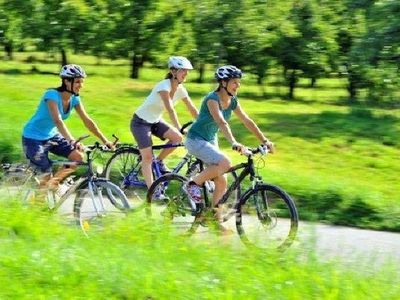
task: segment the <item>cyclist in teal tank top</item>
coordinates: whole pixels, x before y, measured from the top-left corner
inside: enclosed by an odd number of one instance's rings
[[[192,178],[185,187],[192,202],[192,206],[202,201],[202,191],[200,187],[208,180],[213,180],[215,184],[215,189],[213,195],[213,204],[215,205],[223,195],[227,187],[227,182],[224,174],[231,167],[231,163],[228,157],[219,150],[218,143],[217,134],[219,130],[230,143],[233,149],[243,154],[247,149],[242,144],[238,143],[233,135],[228,122],[233,112],[250,132],[273,153],[275,145],[268,139],[264,135],[252,119],[244,112],[239,103],[237,96],[237,92],[241,83],[242,71],[234,66],[229,65],[220,67],[216,70],[215,77],[219,84],[218,89],[210,93],[203,100],[198,117],[189,130],[185,144],[188,152],[202,160],[207,166],[203,171]]]
[[[216,139],[219,128],[208,108],[208,102],[213,101],[217,103],[225,120],[229,120],[231,116],[233,110],[235,110],[237,106],[237,96],[232,96],[230,105],[226,109],[222,109],[219,103],[220,103],[219,96],[215,90],[207,95],[202,103],[200,110],[199,116],[193,124],[188,132],[188,138],[195,139],[200,138],[213,143]]]

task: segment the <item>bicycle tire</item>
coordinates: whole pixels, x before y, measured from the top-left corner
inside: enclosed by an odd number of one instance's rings
[[[261,184],[252,189],[247,190],[240,201],[236,216],[236,229],[242,241],[246,246],[264,249],[271,249],[284,250],[292,244],[296,236],[298,225],[298,214],[295,204],[289,195],[279,187],[267,184]]]
[[[79,225],[86,235],[102,230],[108,224],[118,219],[124,218],[131,208],[129,202],[124,193],[117,185],[105,179],[98,178],[90,181],[86,180],[76,189],[76,197],[74,203],[74,214]]]
[[[220,209],[220,218],[224,223],[231,218],[236,212],[235,205],[238,204],[239,200],[241,196],[241,186],[239,185],[234,191],[233,190],[225,202],[219,205]],[[197,160],[192,163],[189,167],[186,173],[186,177],[190,178],[199,173],[201,168],[200,167],[200,162]],[[227,187],[229,188],[233,182],[237,180],[238,177],[236,171],[233,171],[225,173],[227,180]],[[208,194],[208,198],[212,200],[212,195],[214,188],[214,182],[208,180],[205,184],[206,190]]]
[[[117,185],[125,194],[135,207],[145,203],[146,195],[148,190],[143,176],[141,172],[141,157],[138,149],[131,147],[125,147],[118,150],[111,157],[106,164],[103,177]]]
[[[186,233],[190,231],[194,222],[195,218],[192,214],[192,212],[186,192],[183,190],[183,186],[188,180],[187,178],[178,174],[170,173],[162,176],[155,180],[149,189],[147,196],[148,212],[152,218],[159,219],[168,223],[175,228],[181,233]],[[162,189],[166,199],[162,199],[156,200],[155,194]]]

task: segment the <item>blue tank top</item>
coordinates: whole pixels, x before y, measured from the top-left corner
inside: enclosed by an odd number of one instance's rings
[[[192,125],[188,132],[187,137],[191,139],[200,139],[205,140],[210,142],[214,142],[217,137],[217,133],[219,129],[218,125],[213,118],[209,110],[207,105],[208,101],[214,101],[218,102],[220,111],[221,111],[224,118],[227,122],[230,118],[233,110],[235,110],[237,106],[238,100],[236,96],[232,97],[231,102],[229,107],[225,109],[222,109],[219,98],[218,94],[215,92],[210,92],[204,99],[201,105],[199,115],[195,122]]]
[[[62,103],[61,94],[57,90],[53,89],[48,89],[45,93],[41,99],[39,104],[35,113],[31,118],[25,125],[23,129],[23,136],[27,138],[38,140],[46,140],[51,138],[55,136],[58,132],[58,131],[49,111],[47,101],[52,101],[56,102],[60,115],[63,120],[67,119],[70,115],[73,108],[80,103],[80,96],[71,96],[70,107],[69,105],[68,111],[64,112]]]

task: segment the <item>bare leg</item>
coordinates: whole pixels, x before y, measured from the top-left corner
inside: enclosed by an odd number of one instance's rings
[[[215,206],[222,197],[226,191],[227,187],[227,182],[226,175],[224,175],[214,178],[215,189],[213,195],[212,199],[214,206]]]
[[[153,175],[152,168],[153,156],[152,147],[148,147],[139,150],[142,158],[142,163],[141,168],[147,187],[149,188],[153,182]]]
[[[178,131],[173,128],[171,128],[164,134],[164,138],[168,139],[168,142],[166,143],[170,144],[172,143],[174,144],[181,143],[183,139],[183,137]],[[173,147],[171,148],[166,148],[162,150],[159,154],[157,158],[158,160],[162,160],[164,159],[177,148]]]
[[[217,165],[211,165],[206,168],[201,172],[191,179],[196,183],[196,184],[201,186],[207,180],[216,178],[223,175],[226,171],[228,171],[231,166],[231,164],[228,158],[224,157]]]
[[[72,173],[76,170],[76,166],[63,166],[49,179],[47,183],[47,187],[50,189],[55,190],[59,187],[60,182],[62,181]]]
[[[47,181],[46,186],[51,189],[57,189],[61,181],[62,182],[69,175],[75,171],[77,167],[72,165],[70,166],[64,166],[62,167],[54,173],[52,177]],[[69,160],[78,162],[83,160],[83,154],[77,150],[73,150],[68,157]]]

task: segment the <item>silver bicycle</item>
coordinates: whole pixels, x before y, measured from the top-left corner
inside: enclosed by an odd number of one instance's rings
[[[11,196],[17,197],[20,196],[24,202],[28,203],[43,202],[47,202],[48,209],[52,211],[59,211],[68,215],[72,215],[73,219],[82,229],[87,234],[100,230],[111,220],[123,217],[129,212],[130,206],[127,198],[123,191],[115,184],[104,178],[99,177],[94,169],[93,160],[98,152],[110,151],[105,147],[96,142],[94,145],[85,147],[84,151],[86,156],[86,160],[82,162],[60,161],[54,161],[52,165],[71,166],[80,166],[84,168],[83,174],[78,176],[74,175],[69,176],[62,182],[57,190],[53,190],[40,188],[39,184],[40,180],[39,175],[35,168],[28,164],[2,164],[2,187],[9,191]],[[72,204],[72,209],[68,209],[64,206],[67,202]]]

